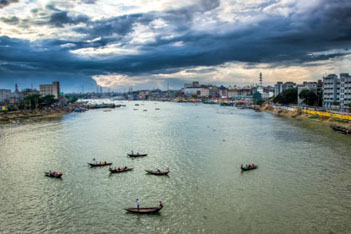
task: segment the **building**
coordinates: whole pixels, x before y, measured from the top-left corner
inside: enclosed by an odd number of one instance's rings
[[[259,84],[257,88],[257,92],[261,94],[262,98],[264,96],[263,83],[262,73],[260,73],[259,78]]]
[[[51,84],[46,84],[40,85],[40,95],[43,96],[52,95],[56,98],[54,99],[59,99],[60,97],[60,83],[58,82],[54,82]]]
[[[316,82],[303,82],[303,84],[297,85],[297,91],[298,105],[301,105],[304,100],[305,99],[301,99],[299,96],[302,91],[306,89],[311,91],[315,92],[316,96],[317,94],[318,83]]]
[[[277,82],[274,87],[274,96],[278,96],[283,90],[283,82]]]
[[[292,82],[285,82],[282,86],[282,91],[288,90],[289,89],[296,88],[296,83]]]
[[[339,105],[340,97],[340,80],[337,75],[333,74],[329,74],[328,76],[324,77],[323,78],[323,107],[325,107],[327,109],[335,108],[336,105]]]
[[[351,76],[347,73],[341,73],[340,76],[340,107],[343,109],[350,109],[351,107]]]
[[[34,89],[33,89],[25,88],[27,89],[23,89],[21,92],[24,98],[25,97],[29,95],[36,94],[40,94],[38,90]]]
[[[5,105],[9,104],[9,100],[11,97],[11,90],[4,89],[0,89],[0,103],[1,105]]]

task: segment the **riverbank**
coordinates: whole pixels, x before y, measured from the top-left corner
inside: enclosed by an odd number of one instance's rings
[[[21,121],[34,120],[49,119],[58,118],[64,115],[64,114],[71,113],[71,108],[51,108],[53,109],[39,110],[22,110],[18,111],[4,112],[0,113],[0,124],[13,123],[11,122]]]
[[[302,120],[315,121],[322,123],[326,126],[330,127],[335,130],[343,133],[347,133],[350,134],[351,132],[351,121],[347,120],[340,119],[317,115],[313,115],[306,113],[300,112],[297,110],[290,108],[292,109],[282,109],[278,107],[266,106],[261,108],[262,111],[267,111],[276,115],[280,116]]]

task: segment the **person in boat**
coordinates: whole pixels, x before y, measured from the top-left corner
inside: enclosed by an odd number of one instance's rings
[[[136,200],[137,209],[139,210],[140,206],[140,201],[141,200],[137,199]]]
[[[157,173],[160,174],[162,172],[158,169],[157,168]]]
[[[96,158],[93,158],[93,162],[96,166],[97,162],[95,159]]]
[[[127,170],[127,166],[125,166],[124,168],[125,172]]]
[[[120,171],[120,167],[119,168],[118,166],[117,171]]]
[[[162,208],[163,206],[163,205],[162,201],[159,201],[159,207]]]

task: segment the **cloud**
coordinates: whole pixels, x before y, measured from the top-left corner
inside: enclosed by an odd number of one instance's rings
[[[0,0],[0,9],[5,7],[13,3],[16,3],[20,0]]]
[[[170,0],[154,1],[135,1],[128,3],[121,1],[85,1],[81,0],[64,5],[59,1],[52,1],[48,4],[31,6],[26,15],[6,13],[0,20],[0,60],[7,63],[0,66],[0,72],[5,75],[14,71],[50,73],[64,70],[68,73],[78,73],[88,77],[98,77],[103,80],[107,77],[117,77],[125,83],[127,78],[138,84],[166,78],[157,74],[170,74],[170,78],[179,80],[200,77],[209,82],[223,81],[222,77],[228,80],[230,76],[216,76],[216,72],[229,74],[228,70],[221,68],[227,64],[240,64],[247,69],[261,68],[262,63],[265,69],[296,68],[303,70],[307,67],[325,66],[326,62],[343,60],[349,61],[351,34],[349,27],[351,23],[351,2],[346,0],[313,0],[309,1],[295,0],[275,0],[263,2],[258,0],[245,1],[241,0],[213,1],[214,0],[178,1],[172,5]],[[92,11],[107,12],[103,16]]]

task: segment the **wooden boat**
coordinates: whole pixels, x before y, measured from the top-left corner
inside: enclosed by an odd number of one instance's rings
[[[124,168],[120,168],[120,170],[116,169],[109,168],[110,173],[121,173],[131,171],[133,170],[133,168],[129,168],[125,169]]]
[[[45,176],[55,178],[62,178],[62,174],[63,175],[61,172],[56,174],[55,174],[52,172],[44,172],[45,174]]]
[[[131,213],[146,214],[155,214],[159,212],[163,207],[152,207],[148,208],[125,208],[126,211]]]
[[[101,163],[96,163],[98,164],[92,163],[87,163],[91,166],[89,167],[100,167],[112,165],[112,163],[103,162]]]
[[[254,165],[254,167],[250,167],[246,168],[247,167],[241,167],[242,172],[243,171],[246,171],[253,170],[258,168],[258,165]]]
[[[155,175],[168,175],[169,171],[170,172],[168,168],[166,171],[152,170],[145,170],[147,173]]]
[[[142,154],[136,153],[138,154],[126,154],[130,157],[144,157],[148,155],[146,154]]]

